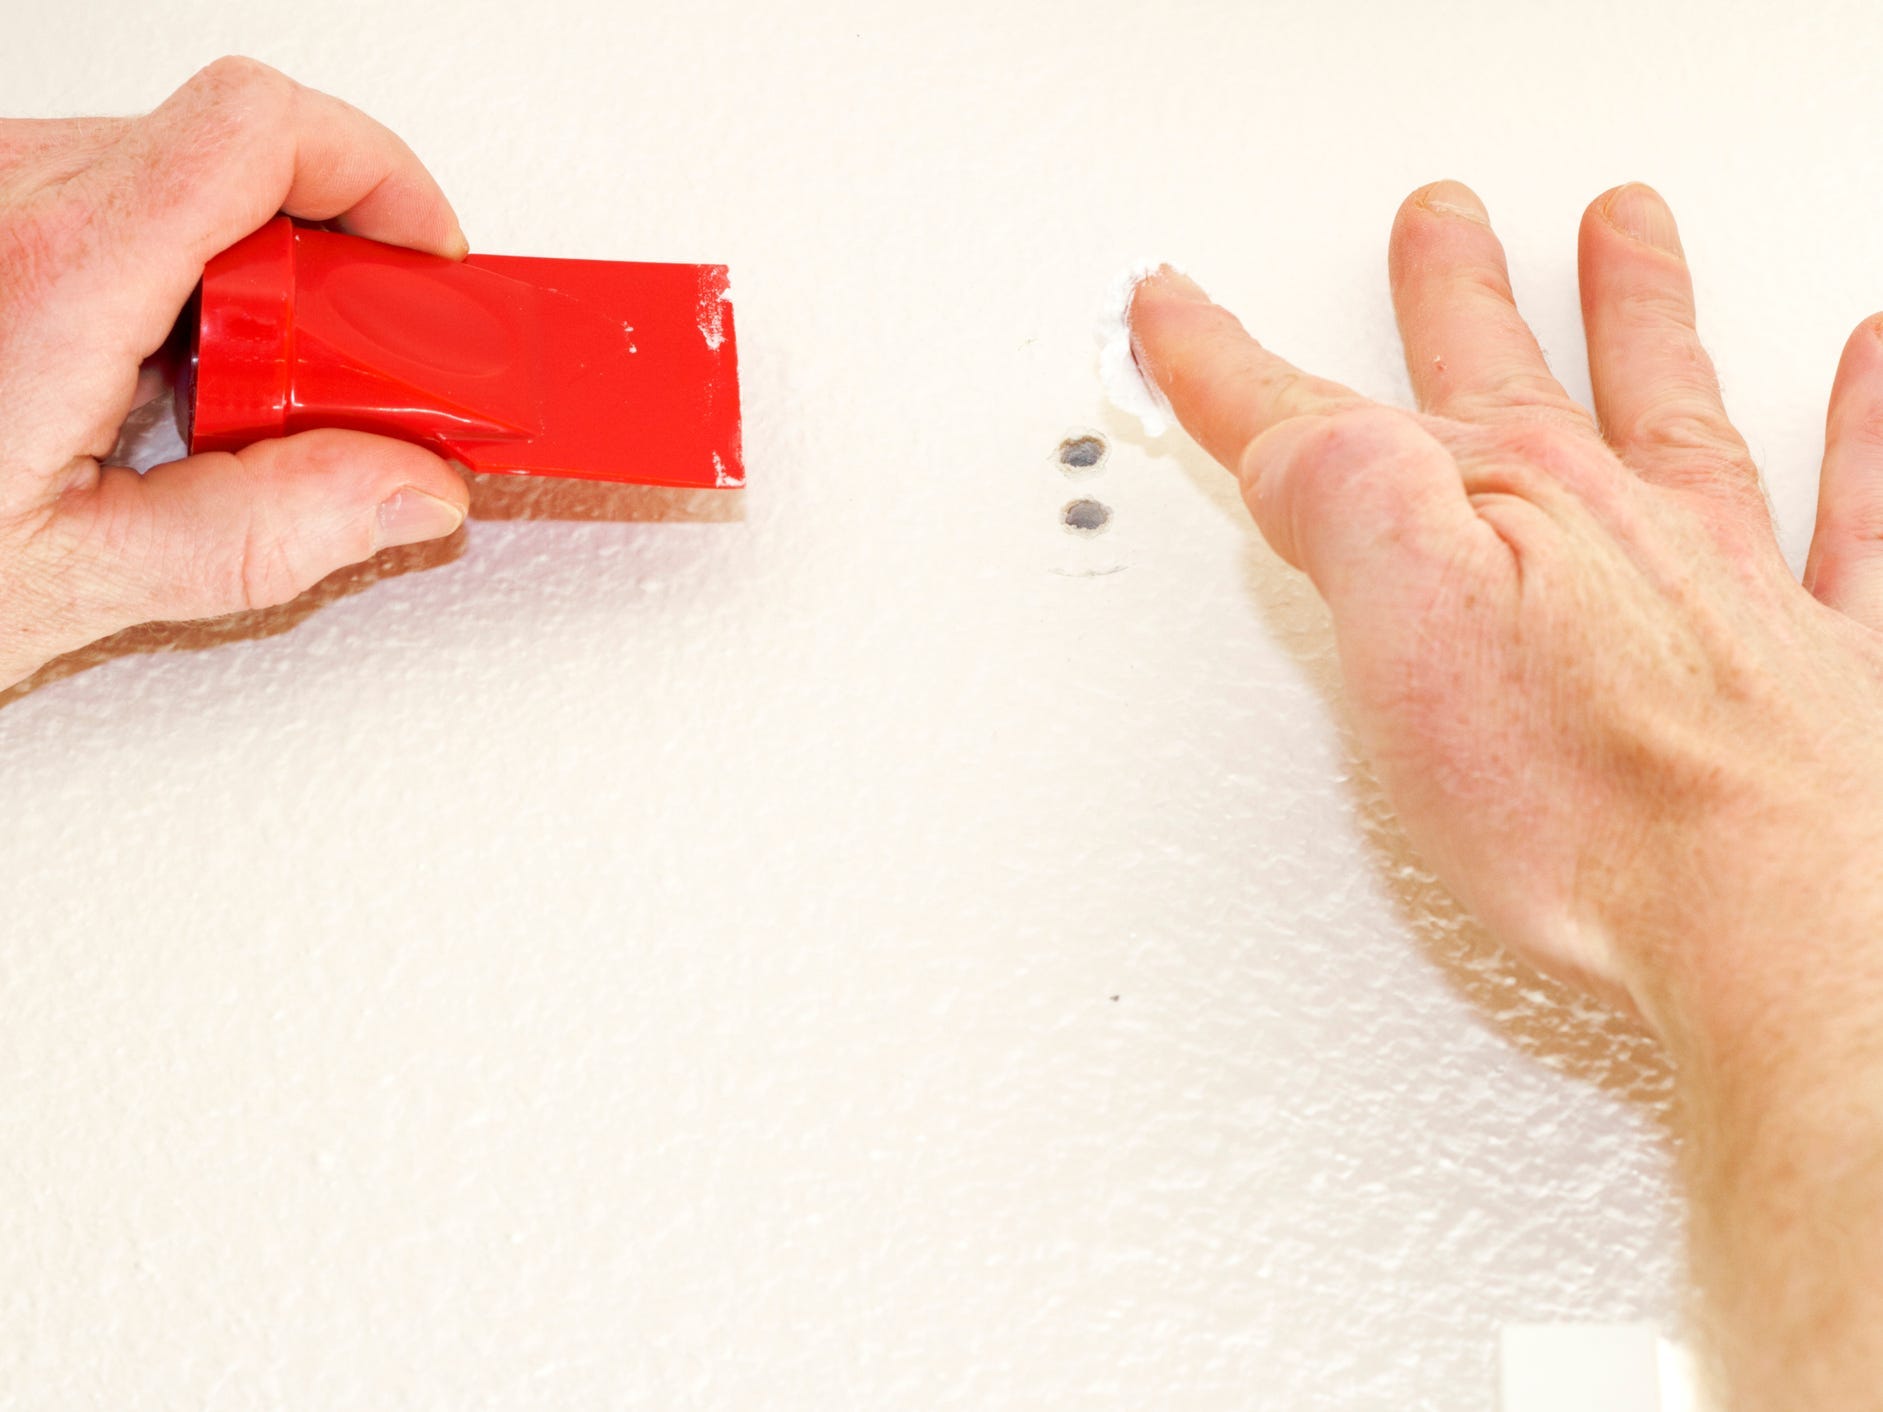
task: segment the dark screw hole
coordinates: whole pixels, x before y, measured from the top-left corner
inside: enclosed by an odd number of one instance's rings
[[[1104,438],[1094,435],[1081,435],[1068,438],[1061,443],[1058,454],[1061,464],[1070,469],[1088,469],[1098,465],[1105,457],[1108,448]]]
[[[1062,510],[1062,522],[1069,530],[1089,534],[1096,533],[1104,529],[1109,523],[1112,513],[1109,507],[1096,500],[1085,498],[1069,502]]]

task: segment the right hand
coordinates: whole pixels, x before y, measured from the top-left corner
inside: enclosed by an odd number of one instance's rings
[[[1475,195],[1453,182],[1418,191],[1400,209],[1391,244],[1392,289],[1419,412],[1386,407],[1284,363],[1185,277],[1166,271],[1139,286],[1130,315],[1139,362],[1201,445],[1237,475],[1255,520],[1276,552],[1308,574],[1333,612],[1348,703],[1361,739],[1418,850],[1498,937],[1539,966],[1641,1010],[1665,1037],[1712,1046],[1834,1023],[1855,996],[1875,1015],[1883,983],[1883,319],[1866,322],[1851,338],[1833,390],[1817,532],[1803,588],[1780,557],[1752,458],[1727,416],[1695,327],[1691,285],[1671,214],[1651,189],[1622,186],[1594,202],[1582,222],[1580,270],[1596,415],[1565,394],[1513,303],[1502,250]]]

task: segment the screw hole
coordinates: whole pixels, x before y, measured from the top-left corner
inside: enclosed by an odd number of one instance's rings
[[[1110,523],[1112,512],[1109,507],[1094,499],[1082,498],[1070,502],[1063,507],[1061,514],[1063,525],[1072,532],[1083,534],[1095,534],[1104,530]]]
[[[1088,470],[1096,467],[1104,460],[1109,448],[1104,438],[1095,434],[1082,434],[1066,438],[1061,443],[1058,450],[1058,458],[1062,466],[1069,470]]]

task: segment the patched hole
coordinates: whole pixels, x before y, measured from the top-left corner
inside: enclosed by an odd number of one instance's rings
[[[1062,524],[1070,531],[1082,534],[1097,534],[1108,527],[1112,517],[1112,510],[1100,501],[1087,497],[1068,502],[1061,511]]]
[[[1062,441],[1058,450],[1058,460],[1063,467],[1070,471],[1090,470],[1100,465],[1107,455],[1108,445],[1103,437],[1095,434],[1082,434],[1069,437]]]

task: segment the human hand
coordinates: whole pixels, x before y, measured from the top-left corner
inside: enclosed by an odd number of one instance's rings
[[[433,179],[398,137],[356,110],[248,59],[215,62],[147,117],[0,122],[0,690],[55,656],[136,622],[208,617],[285,602],[332,572],[384,548],[445,536],[463,522],[467,487],[446,462],[420,447],[362,433],[327,429],[173,462],[144,474],[102,464],[133,406],[158,389],[144,363],[165,344],[208,259],[282,212],[456,259],[467,251],[456,217]]]
[[[1502,250],[1475,195],[1456,183],[1437,183],[1401,206],[1389,247],[1392,291],[1419,413],[1383,407],[1268,353],[1185,277],[1165,270],[1138,287],[1130,312],[1136,359],[1204,449],[1236,473],[1260,529],[1279,555],[1306,571],[1331,608],[1353,724],[1417,849],[1495,935],[1538,966],[1638,1008],[1664,1036],[1698,1040],[1819,1023],[1850,994],[1883,991],[1883,425],[1883,319],[1865,323],[1850,340],[1833,389],[1816,536],[1803,588],[1781,560],[1751,457],[1725,414],[1711,365],[1695,333],[1691,285],[1671,213],[1651,189],[1627,185],[1598,198],[1582,220],[1579,263],[1596,417],[1566,396],[1513,303]]]

